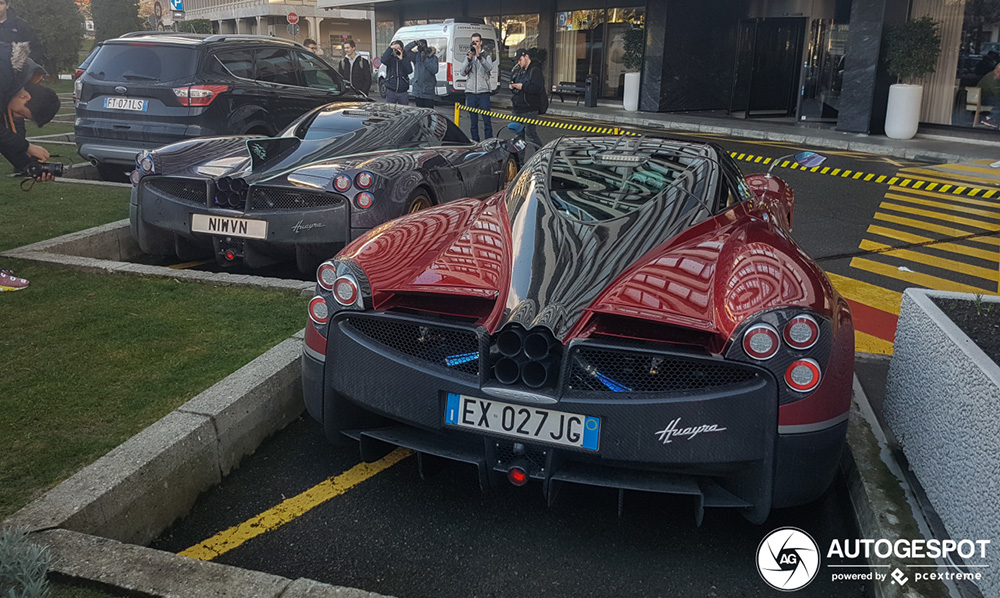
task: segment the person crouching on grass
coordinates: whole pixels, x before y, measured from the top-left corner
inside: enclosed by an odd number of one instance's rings
[[[27,44],[18,43],[12,44],[0,43],[0,100],[6,108],[3,112],[0,128],[0,152],[14,168],[15,173],[21,174],[31,166],[48,160],[49,152],[43,147],[29,143],[26,139],[25,131],[17,125],[18,119],[28,119],[41,126],[51,121],[62,104],[53,90],[37,84],[45,74],[45,70],[27,58]],[[27,280],[15,276],[8,270],[0,269],[0,292],[21,290],[30,284]],[[44,174],[34,178],[40,182],[55,180],[51,174]]]

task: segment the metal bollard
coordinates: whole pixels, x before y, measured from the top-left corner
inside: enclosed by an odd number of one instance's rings
[[[586,107],[597,107],[596,98],[596,91],[594,88],[596,84],[595,76],[592,74],[587,74],[585,81],[585,99],[584,103]]]

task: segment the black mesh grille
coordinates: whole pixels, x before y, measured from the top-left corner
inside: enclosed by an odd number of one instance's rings
[[[208,189],[204,180],[165,177],[142,179],[143,186],[159,194],[190,203],[202,206],[207,205]]]
[[[258,210],[267,210],[271,209],[284,210],[306,209],[311,208],[333,206],[338,205],[345,201],[343,196],[324,192],[298,191],[290,189],[254,187],[251,191],[251,209]]]
[[[478,336],[473,332],[440,327],[420,325],[408,322],[381,318],[349,318],[346,323],[354,331],[396,351],[451,371],[478,376],[480,359]]]
[[[592,348],[578,348],[571,357],[570,390],[652,393],[694,391],[749,382],[759,375],[754,371],[727,363],[717,363],[706,360],[684,359],[675,356]]]

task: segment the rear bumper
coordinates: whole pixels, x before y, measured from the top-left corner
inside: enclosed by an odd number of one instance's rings
[[[78,117],[75,124],[75,137],[79,154],[88,161],[115,164],[134,165],[136,154],[143,150],[152,150],[173,143],[197,137],[217,135],[224,133],[214,128],[196,125],[173,123],[138,123],[127,121]]]
[[[477,465],[482,482],[492,484],[516,459],[531,458],[530,476],[542,481],[551,500],[559,485],[565,482],[698,496],[701,506],[739,507],[751,521],[762,522],[772,507],[797,505],[815,499],[827,488],[835,473],[847,424],[802,435],[778,435],[776,381],[764,369],[742,383],[667,393],[576,392],[562,384],[544,404],[526,393],[519,399],[515,391],[499,398],[490,372],[457,372],[383,344],[348,324],[353,316],[341,317],[330,324],[325,363],[306,356],[302,360],[307,409],[314,418],[324,422],[324,412],[345,399],[357,407],[392,420],[397,426],[389,430],[370,430],[352,434],[362,442],[363,457],[379,457],[379,445],[394,445]],[[503,403],[601,418],[599,450],[593,451],[550,444],[535,438],[519,438],[459,428],[444,423],[448,394],[465,395]],[[564,356],[561,377],[565,382],[573,350],[607,348],[602,343],[573,341]],[[491,339],[478,330],[482,356],[489,356]],[[700,358],[717,367],[717,358],[681,356],[696,369]],[[751,366],[732,364],[735,369],[757,370]],[[524,447],[519,458],[515,444]]]

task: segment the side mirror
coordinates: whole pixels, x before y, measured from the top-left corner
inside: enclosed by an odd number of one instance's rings
[[[826,160],[826,156],[810,151],[806,151],[798,153],[786,155],[776,159],[772,162],[767,172],[767,176],[771,176],[771,172],[777,164],[789,158],[801,167],[808,168],[819,166]]]
[[[526,148],[526,144],[524,140],[519,138],[515,138],[507,141],[505,147],[509,153],[518,153],[522,152]]]

